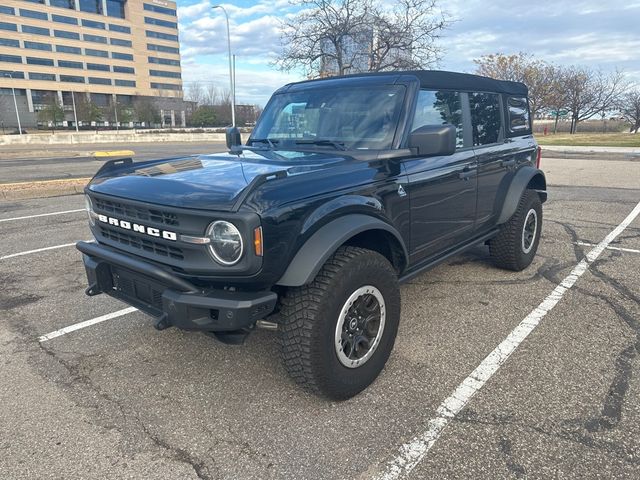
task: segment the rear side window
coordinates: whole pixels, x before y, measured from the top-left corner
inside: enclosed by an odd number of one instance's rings
[[[513,133],[526,133],[530,131],[530,115],[528,103],[526,97],[508,97],[507,101],[507,105],[509,124],[509,131]]]
[[[412,131],[427,125],[439,125],[450,124],[455,126],[457,131],[456,140],[456,147],[461,149],[464,145],[462,115],[462,110],[460,96],[461,95],[457,92],[422,90],[419,93],[416,108],[412,125]]]
[[[501,120],[499,95],[491,93],[470,93],[469,97],[471,116],[473,145],[478,146],[496,143],[501,139]]]

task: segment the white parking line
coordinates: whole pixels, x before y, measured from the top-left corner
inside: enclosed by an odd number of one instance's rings
[[[564,295],[617,236],[621,234],[626,228],[640,213],[640,201],[628,216],[580,261],[563,281],[506,337],[454,391],[449,397],[442,402],[436,411],[436,415],[429,422],[426,430],[400,447],[398,455],[386,465],[385,469],[377,478],[384,480],[394,480],[409,474],[428,453],[452,419],[463,409],[472,398],[498,370],[518,347],[538,325],[548,312],[554,308]]]
[[[114,312],[69,326],[52,332],[39,337],[38,341],[42,343],[80,329],[106,321],[115,318],[137,311],[137,308],[129,307],[128,308]]]
[[[68,247],[77,245],[75,241],[74,243],[65,244],[53,246],[32,250],[17,253],[3,256],[0,256],[0,260],[3,260],[16,257],[47,251],[57,249]]]
[[[611,246],[607,246],[605,249],[631,253],[636,253],[640,254],[640,250],[618,247]],[[594,244],[593,244],[585,242],[584,242],[579,241],[574,243],[577,245],[594,247],[598,245]]]
[[[0,219],[0,223],[3,222],[22,220],[41,217],[74,213],[86,211],[83,207],[82,209],[69,210],[65,211],[61,211],[34,215],[18,217],[9,218],[5,219]]]

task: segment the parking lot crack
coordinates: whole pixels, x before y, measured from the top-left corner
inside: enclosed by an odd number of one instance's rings
[[[198,458],[184,449],[172,445],[158,435],[152,432],[140,417],[136,415],[137,422],[147,438],[153,442],[158,447],[168,452],[173,459],[191,466],[196,474],[197,478],[204,480],[213,480],[214,477],[211,476],[208,468],[204,461]],[[217,474],[215,478],[218,478]]]
[[[499,442],[499,446],[500,450],[505,458],[507,468],[513,473],[516,478],[521,478],[527,474],[526,469],[521,465],[514,460],[512,450],[512,444],[511,440],[505,437],[502,437]]]

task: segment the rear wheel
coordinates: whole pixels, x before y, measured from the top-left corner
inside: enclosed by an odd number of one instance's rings
[[[529,266],[536,254],[540,238],[542,223],[542,204],[538,195],[534,190],[528,189],[522,195],[516,211],[509,221],[501,226],[498,235],[490,240],[489,244],[491,257],[496,265],[509,270],[520,271]]]
[[[310,391],[335,399],[344,399],[354,396],[372,383],[382,370],[394,345],[400,314],[400,296],[396,272],[386,258],[376,252],[356,247],[341,247],[326,263],[311,284],[289,290],[282,300],[280,332],[281,355],[286,369],[295,381]]]

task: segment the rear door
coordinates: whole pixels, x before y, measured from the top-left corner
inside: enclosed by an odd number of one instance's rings
[[[478,164],[477,190],[478,194],[476,231],[490,230],[494,226],[499,216],[504,195],[509,184],[514,175],[519,163],[527,160],[530,156],[530,151],[523,153],[523,144],[511,135],[513,128],[507,129],[505,119],[504,96],[494,93],[469,93],[469,101],[471,117],[472,141]]]
[[[452,156],[424,157],[411,158],[404,162],[409,183],[407,187],[411,206],[411,263],[418,263],[459,243],[468,237],[473,231],[476,213],[477,178],[476,164],[470,138],[470,131],[465,110],[467,96],[458,92],[446,91],[420,90],[417,105],[411,129],[414,130],[425,125],[454,124],[457,130],[457,150]]]

